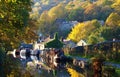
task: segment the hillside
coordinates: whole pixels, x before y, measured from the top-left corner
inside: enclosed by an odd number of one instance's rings
[[[66,4],[70,1],[72,0],[34,0],[34,3],[32,7],[34,13],[35,12],[37,11],[41,14],[43,11],[48,10],[53,7],[60,3],[65,3]]]

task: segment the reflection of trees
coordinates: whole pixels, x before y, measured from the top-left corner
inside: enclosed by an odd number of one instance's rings
[[[71,68],[67,68],[67,70],[71,76],[72,77],[86,77],[82,74],[81,74],[75,70]]]

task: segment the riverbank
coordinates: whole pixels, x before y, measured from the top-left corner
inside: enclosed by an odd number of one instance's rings
[[[116,68],[120,69],[120,64],[118,63],[111,62],[107,61],[105,61],[104,64],[110,66],[112,66]],[[81,60],[86,62],[90,62],[91,61],[90,58],[88,58],[77,56],[70,56],[69,54],[69,56],[78,60]]]

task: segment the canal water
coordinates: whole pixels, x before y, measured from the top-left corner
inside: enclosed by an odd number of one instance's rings
[[[33,77],[86,77],[84,72],[85,72],[85,69],[81,68],[83,62],[79,63],[78,62],[73,60],[73,58],[65,56],[63,52],[60,52],[63,50],[57,50],[57,52],[53,50],[48,51],[44,51],[46,53],[41,52],[43,51],[38,50],[33,50],[29,48],[21,48],[17,50],[15,50],[13,51],[13,55],[15,58],[19,58],[21,61],[21,67],[23,68],[23,72],[25,70],[29,72],[32,76]],[[78,66],[79,65],[81,66]]]
[[[72,58],[67,57],[65,58],[69,59],[69,61],[65,62],[62,63],[64,64],[59,63],[59,65],[57,66],[55,66],[54,61],[52,63],[49,58],[47,58],[44,56],[39,56],[39,60],[38,61],[38,57],[34,55],[32,55],[31,54],[30,59],[27,60],[29,61],[25,60],[24,61],[23,63],[25,64],[26,62],[26,68],[31,74],[32,75],[34,76],[32,77],[87,77],[83,75],[85,75],[85,70],[81,68],[80,67],[75,65],[72,60],[70,60]],[[32,60],[31,62],[30,60],[31,58]],[[63,60],[65,61],[67,60]]]

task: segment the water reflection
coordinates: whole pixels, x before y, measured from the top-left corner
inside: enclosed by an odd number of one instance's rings
[[[58,53],[60,52],[53,53],[52,51],[46,51],[46,53],[43,53],[45,54],[41,56],[40,54],[40,58],[44,61],[41,63],[45,63],[43,64],[41,64],[39,70],[40,70],[43,72],[39,74],[42,75],[44,73],[45,73],[50,76],[53,77],[73,77],[72,73],[73,75],[74,73],[74,77],[85,77],[81,74],[79,73],[83,73],[83,70],[78,66],[76,69],[76,64],[74,67],[73,59],[70,57],[65,56],[64,54],[59,54],[62,52]],[[75,71],[77,68],[78,70],[76,71],[80,71],[78,72],[70,73],[68,70],[68,68],[70,68]],[[49,77],[45,75],[44,77]],[[38,62],[40,63],[41,61]],[[48,71],[45,71],[46,70]]]
[[[65,56],[63,52],[59,50],[55,51],[54,50],[50,51],[43,51],[45,52],[41,54],[42,51],[38,50],[23,49],[19,51],[20,55],[20,58],[22,62],[22,65],[27,68],[28,71],[35,77],[37,77],[36,75],[38,75],[38,77],[67,77],[72,77],[72,74],[76,73],[78,73],[74,75],[76,75],[76,76],[79,75],[79,73],[83,73],[83,68],[82,70],[79,66],[76,68],[77,65],[74,64],[74,60],[70,57]],[[78,72],[71,73],[68,69],[69,68],[71,68],[73,70],[77,70]]]

